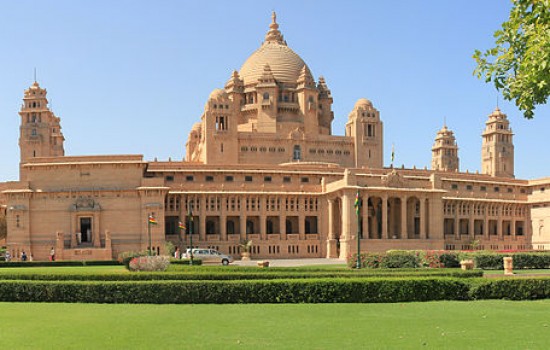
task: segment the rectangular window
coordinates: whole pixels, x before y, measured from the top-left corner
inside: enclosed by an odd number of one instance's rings
[[[309,178],[307,177],[302,177],[301,180],[302,183],[307,183],[309,182]]]
[[[174,181],[174,176],[170,175],[169,175],[165,177],[165,179],[167,182],[171,182]]]
[[[233,182],[234,179],[233,176],[226,176],[225,179],[226,182]]]
[[[512,188],[508,188],[507,191],[509,193],[513,193],[513,189]]]
[[[500,188],[498,187],[494,187],[494,192],[499,192],[500,190]]]
[[[466,188],[468,191],[472,191],[473,188],[472,185],[467,185]]]
[[[286,176],[284,177],[283,178],[283,182],[286,183],[290,183],[291,181],[291,177]]]
[[[205,181],[208,182],[212,182],[214,181],[214,177],[209,175],[208,174],[205,178]]]
[[[272,177],[270,176],[265,176],[264,178],[264,182],[270,182],[272,181]]]
[[[186,177],[186,181],[190,182],[194,181],[194,176],[190,175],[189,175],[187,176]]]
[[[451,188],[455,190],[458,189],[458,185],[457,184],[453,184],[452,183]]]
[[[245,182],[251,182],[253,181],[253,177],[251,176],[245,176]]]
[[[480,186],[480,191],[485,192],[486,192],[486,186]]]

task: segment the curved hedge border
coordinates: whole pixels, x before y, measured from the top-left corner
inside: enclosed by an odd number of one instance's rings
[[[445,278],[417,278],[415,279],[331,279],[249,281],[161,281],[134,282],[50,281],[0,281],[0,301],[17,302],[69,302],[92,303],[142,303],[165,304],[214,303],[218,304],[235,303],[359,303],[402,302],[440,300],[468,300],[469,285],[464,280]]]

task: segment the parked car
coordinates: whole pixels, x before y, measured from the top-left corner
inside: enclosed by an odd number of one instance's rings
[[[193,258],[200,259],[203,264],[208,263],[220,263],[225,266],[234,261],[234,260],[231,256],[221,253],[214,249],[202,248],[195,248],[192,250]],[[188,260],[191,256],[191,249],[187,249],[186,253],[182,255],[182,258],[187,258]]]

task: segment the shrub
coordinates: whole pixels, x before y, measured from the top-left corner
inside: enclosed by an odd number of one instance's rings
[[[170,258],[167,256],[140,256],[132,258],[129,262],[128,267],[129,271],[165,271],[170,264]]]
[[[118,255],[118,261],[122,264],[128,269],[130,269],[129,266],[131,260],[136,257],[147,256],[148,254],[147,252],[143,252],[127,251],[128,252],[123,252]]]
[[[380,264],[380,268],[417,268],[421,267],[421,263],[420,254],[416,251],[409,251],[389,250],[382,260]]]
[[[460,261],[463,260],[459,257],[459,253],[450,251],[445,251],[441,253],[440,252],[439,258],[442,265],[446,268],[456,268],[460,267]]]

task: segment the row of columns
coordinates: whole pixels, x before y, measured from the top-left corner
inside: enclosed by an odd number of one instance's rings
[[[515,210],[510,211],[513,214],[506,219],[503,215],[503,206],[499,204],[497,211],[497,236],[500,240],[504,237],[503,226],[503,222],[506,221],[510,221],[510,229],[511,235],[514,239],[516,236],[516,221]],[[468,219],[468,234],[469,238],[473,239],[475,235],[475,225],[474,202],[469,205],[468,215],[466,219]],[[465,219],[465,216],[459,214],[458,205],[455,207],[454,224],[454,233],[455,239],[459,240],[461,239],[460,224],[461,219]],[[485,205],[484,214],[480,217],[483,221],[483,237],[486,239],[490,239],[490,234],[489,221],[491,220],[488,214],[489,207]],[[526,226],[522,227],[525,231]],[[519,220],[525,222],[527,220]]]
[[[267,197],[260,197],[260,206],[259,215],[248,215],[242,211],[238,213],[239,219],[240,239],[246,239],[247,221],[249,217],[259,217],[259,232],[254,232],[254,234],[259,233],[261,240],[267,240],[267,220],[268,216],[279,216],[279,232],[281,240],[287,240],[286,223],[287,217],[292,216],[298,217],[298,229],[299,239],[303,240],[306,239],[305,227],[306,213],[302,210],[297,211],[295,215],[288,215],[285,206],[281,203],[279,211],[267,211]],[[206,202],[206,196],[200,196],[199,199],[200,202],[198,214],[199,222],[199,240],[207,241],[206,226],[207,219]],[[222,202],[220,206],[219,214],[220,238],[221,241],[227,241],[227,210],[224,201],[227,198],[222,198]],[[182,201],[180,217],[185,217],[186,213],[184,209],[183,201]],[[318,216],[316,211],[311,211],[311,216]]]
[[[348,193],[344,193],[341,198],[342,204],[342,235],[344,236],[348,233],[354,233],[358,230],[353,230],[355,213],[352,203],[355,197]],[[383,194],[375,197],[381,198],[382,203],[381,214],[381,224],[382,232],[381,234],[383,239],[391,239],[388,227],[388,194]],[[369,194],[363,194],[361,198],[362,202],[361,210],[363,239],[368,239],[370,230],[369,223],[368,202],[369,198]],[[400,235],[402,239],[408,238],[408,233],[407,220],[408,216],[407,207],[407,196],[395,197],[400,199],[400,214],[401,220],[400,231]],[[421,239],[427,238],[426,229],[426,204],[424,199],[419,199],[419,234]],[[335,199],[328,199],[328,239],[335,239],[334,224],[334,213]]]

